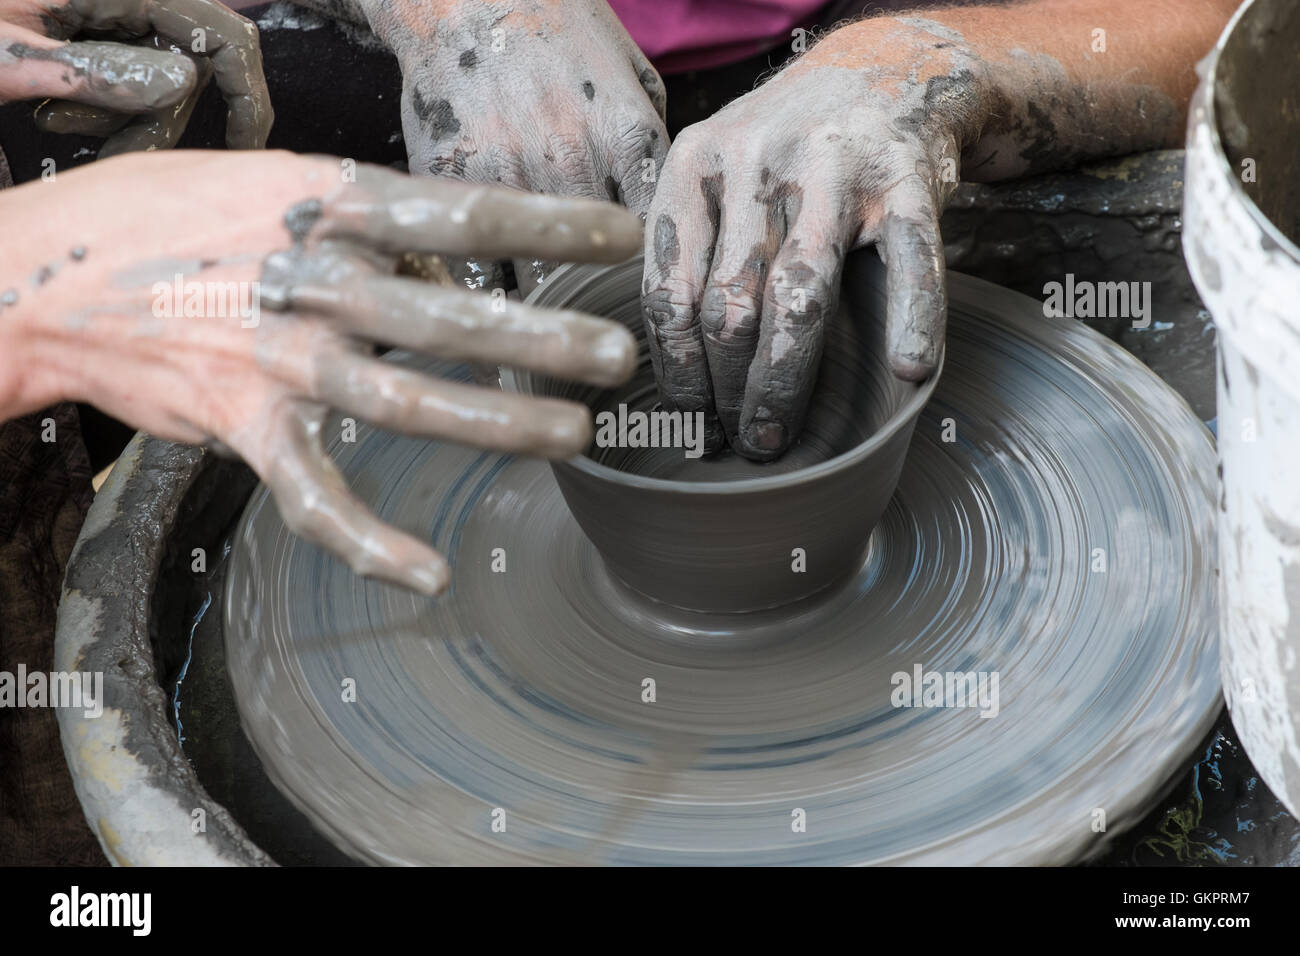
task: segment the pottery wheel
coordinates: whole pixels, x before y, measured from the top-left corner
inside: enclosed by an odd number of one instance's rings
[[[545,463],[359,429],[357,441],[330,449],[354,488],[384,519],[432,541],[454,564],[453,590],[436,601],[354,577],[343,564],[289,535],[263,488],[254,494],[236,534],[225,607],[228,662],[244,728],[276,784],[344,851],[372,863],[539,863],[652,864],[1064,863],[1091,855],[1143,813],[1212,722],[1218,704],[1213,492],[1216,461],[1209,433],[1178,397],[1125,351],[1079,324],[1043,318],[1039,303],[986,283],[953,274],[947,367],[917,427],[899,488],[850,584],[811,604],[762,618],[706,617],[656,610],[612,580],[567,510]],[[971,707],[895,707],[890,695],[918,665],[926,672],[998,674],[997,715]],[[468,369],[422,360],[402,360],[467,380]],[[504,549],[505,572],[493,570],[494,549]]]

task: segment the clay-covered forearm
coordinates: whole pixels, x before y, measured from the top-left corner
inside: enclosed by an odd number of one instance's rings
[[[1240,0],[1025,0],[1015,3],[932,10],[850,24],[825,37],[794,69],[829,63],[848,65],[856,60],[867,73],[878,73],[896,60],[922,64],[927,102],[964,117],[957,130],[963,179],[989,181],[1070,166],[1087,159],[1181,144],[1189,97],[1196,85],[1195,64],[1210,48]]]

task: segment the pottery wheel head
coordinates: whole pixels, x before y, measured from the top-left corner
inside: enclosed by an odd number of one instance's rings
[[[1039,304],[985,283],[952,275],[947,366],[911,437],[900,481],[845,579],[797,605],[743,616],[670,610],[631,594],[573,519],[547,464],[360,429],[356,441],[329,446],[347,479],[384,519],[428,539],[453,562],[453,589],[435,601],[353,576],[343,564],[289,535],[264,490],[255,493],[234,538],[225,606],[228,663],[244,728],[273,780],[338,847],[373,863],[1060,863],[1090,855],[1138,816],[1210,725],[1218,705],[1211,437],[1182,401],[1128,354],[1080,325],[1043,318]],[[468,381],[470,370],[401,355],[393,360]],[[567,281],[581,283],[596,273],[574,269]],[[865,280],[884,287],[879,268]]]

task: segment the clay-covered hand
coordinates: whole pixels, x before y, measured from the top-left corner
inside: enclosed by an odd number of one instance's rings
[[[537,192],[613,200],[643,214],[653,193],[657,169],[668,145],[663,119],[666,94],[661,79],[603,0],[359,0],[372,27],[397,55],[403,72],[403,125],[412,174],[450,175],[474,182],[497,182]]]
[[[973,140],[983,64],[949,32],[926,21],[877,20],[858,25],[876,32],[875,39],[838,43],[832,34],[776,77],[680,135],[666,161],[647,222],[643,305],[656,373],[667,405],[710,416],[709,449],[728,443],[741,454],[761,461],[779,456],[800,432],[822,351],[824,323],[835,310],[845,253],[874,242],[888,267],[888,359],[897,376],[918,381],[934,371],[943,347],[946,304],[943,252],[937,219],[956,182],[962,149]]]
[[[179,139],[200,93],[214,75],[228,105],[226,144],[231,149],[263,148],[273,120],[255,25],[215,0],[0,0],[0,102],[48,98],[37,110],[36,123],[46,131],[108,137],[98,154],[102,159],[125,151],[170,148]]]
[[[342,557],[359,573],[395,581],[432,595],[446,586],[448,565],[423,541],[382,524],[348,489],[322,448],[329,408],[400,432],[549,457],[578,455],[592,439],[592,420],[586,406],[430,378],[375,357],[375,344],[422,351],[456,360],[512,365],[602,385],[621,383],[634,369],[635,342],[623,326],[574,312],[533,308],[498,297],[394,275],[397,259],[409,251],[502,257],[545,253],[569,260],[622,261],[641,245],[641,222],[613,204],[547,197],[441,179],[416,178],[343,160],[279,153],[178,152],[125,155],[0,193],[0,221],[24,224],[0,239],[0,254],[13,286],[0,297],[0,419],[68,398],[86,401],[156,436],[229,450],[244,458],[268,485],[290,529]]]

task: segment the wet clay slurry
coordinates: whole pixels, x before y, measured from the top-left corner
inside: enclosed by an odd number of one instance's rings
[[[447,552],[455,568],[450,591],[435,601],[353,576],[344,565],[290,536],[263,492],[256,492],[235,537],[225,611],[228,661],[243,725],[274,782],[341,848],[367,862],[838,863],[854,862],[1045,863],[1084,858],[1138,817],[1209,727],[1218,706],[1213,504],[1214,458],[1209,435],[1180,399],[1119,348],[1075,323],[1043,319],[1038,303],[954,274],[944,375],[917,425],[898,489],[848,582],[796,607],[739,617],[659,611],[615,582],[565,507],[546,463],[361,430],[356,443],[331,445],[341,469],[383,516]],[[894,706],[895,676],[917,669],[997,676],[999,695],[994,709]],[[954,442],[942,440],[947,418],[956,425]]]

